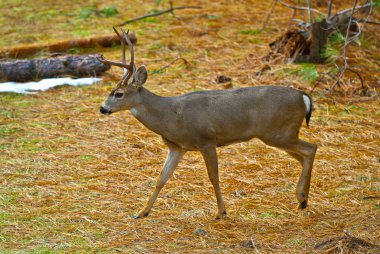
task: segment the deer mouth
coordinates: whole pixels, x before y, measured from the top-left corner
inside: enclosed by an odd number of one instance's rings
[[[102,106],[100,108],[100,113],[107,115],[110,115],[112,113],[111,109],[108,109]]]

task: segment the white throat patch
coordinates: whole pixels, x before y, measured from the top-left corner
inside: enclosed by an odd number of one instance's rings
[[[136,117],[137,117],[138,113],[137,109],[134,108],[133,107],[130,111],[133,116]]]

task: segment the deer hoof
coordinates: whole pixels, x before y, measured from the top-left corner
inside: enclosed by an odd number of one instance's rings
[[[136,219],[143,218],[148,216],[149,214],[149,212],[140,212],[140,213],[132,218]]]
[[[305,209],[307,206],[307,200],[305,200],[301,202],[300,203],[298,208],[301,209]]]
[[[221,212],[223,213],[218,213],[215,219],[218,220],[223,218],[227,216],[227,215],[226,211]]]

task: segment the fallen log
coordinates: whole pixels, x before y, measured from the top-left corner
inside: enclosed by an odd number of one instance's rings
[[[111,67],[102,63],[95,58],[101,55],[71,55],[69,56],[62,56],[54,58],[49,58],[30,60],[21,60],[0,62],[0,82],[10,81],[21,82],[38,80],[46,78],[50,78],[66,76],[76,77],[93,76],[106,71]]]
[[[35,55],[36,53],[44,51],[47,52],[63,52],[69,49],[74,48],[90,48],[98,46],[105,47],[109,47],[120,44],[119,38],[115,35],[108,35],[104,36],[101,36],[71,40],[66,40],[60,41],[50,44],[24,45],[10,48],[0,49],[0,58],[24,58]],[[132,43],[135,44],[137,43],[137,39],[134,33],[129,33],[129,37]]]

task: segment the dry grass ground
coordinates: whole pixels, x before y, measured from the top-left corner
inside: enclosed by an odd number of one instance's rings
[[[256,140],[219,149],[221,183],[229,217],[215,221],[216,203],[200,154],[194,152],[188,153],[160,195],[149,217],[137,220],[131,217],[141,208],[152,191],[166,154],[166,149],[159,137],[145,128],[126,111],[106,117],[98,113],[99,105],[108,94],[122,70],[113,68],[102,83],[88,87],[62,87],[33,95],[0,94],[0,253],[240,253],[313,253],[315,245],[325,240],[350,234],[373,244],[380,244],[380,101],[374,97],[369,100],[353,96],[344,98],[323,95],[321,88],[314,93],[315,109],[309,129],[302,128],[301,137],[319,145],[314,167],[309,205],[306,210],[298,211],[294,188],[302,168],[285,153],[267,146]],[[273,65],[271,70],[258,77],[253,75],[263,64],[260,59],[268,52],[268,44],[286,28],[291,11],[278,7],[266,32],[256,34],[256,29],[261,27],[262,17],[271,3],[262,1],[175,1],[179,4],[202,4],[203,10],[178,11],[179,20],[167,15],[129,25],[136,32],[139,42],[135,49],[138,64],[144,63],[151,72],[146,86],[157,94],[172,96],[196,90],[224,88],[213,80],[219,73],[233,78],[233,87],[267,84],[291,85],[309,92],[314,83],[304,79],[301,71],[288,71],[299,67],[279,64]],[[157,7],[153,1],[135,1],[131,4],[121,1],[61,1],[18,1],[3,0],[0,4],[0,46],[5,47],[27,43],[40,43],[75,37],[112,33],[111,26],[125,19],[141,15],[154,8],[165,8],[164,2]],[[366,79],[372,94],[378,93],[379,67],[379,27],[367,26],[370,32],[366,34],[361,48],[357,47],[355,60]],[[84,7],[94,6],[99,9],[112,5],[116,6],[120,14],[109,18],[93,16],[83,20],[79,16]],[[178,56],[185,58],[191,65],[187,66],[179,62],[161,73],[154,71],[174,60]],[[120,47],[99,50],[109,59],[120,59]],[[359,86],[358,81],[347,76],[342,91],[350,95],[348,85]],[[322,78],[319,87],[328,86],[333,81]],[[196,229],[205,229],[206,235],[193,234]],[[365,248],[357,251],[375,253],[375,249]],[[321,72],[327,67],[319,66],[317,71]],[[342,251],[350,251],[342,245]]]

